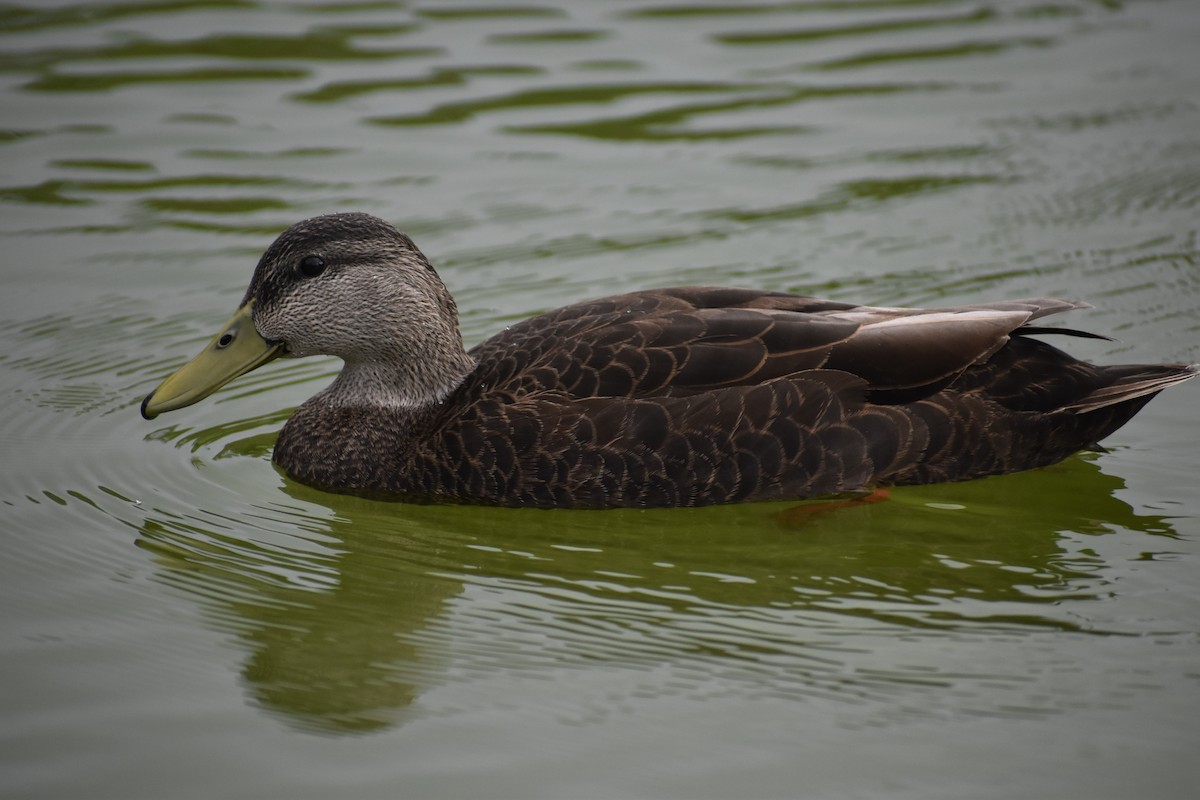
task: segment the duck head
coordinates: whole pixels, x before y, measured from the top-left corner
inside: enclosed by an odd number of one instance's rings
[[[457,385],[473,365],[462,346],[455,303],[440,278],[412,240],[385,221],[364,213],[342,213],[311,218],[286,229],[262,255],[240,307],[199,354],[161,383],[141,404],[142,415],[147,419],[200,401],[232,380],[276,358],[330,355],[342,358],[346,365],[335,384],[323,393],[329,401],[415,406],[442,398]]]

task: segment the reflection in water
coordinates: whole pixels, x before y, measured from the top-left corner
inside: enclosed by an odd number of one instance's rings
[[[242,674],[254,701],[300,728],[335,733],[365,733],[402,722],[421,693],[455,669],[460,676],[501,671],[550,675],[573,666],[625,668],[683,667],[700,676],[735,668],[747,672],[765,691],[861,700],[885,693],[926,691],[972,681],[974,677],[938,675],[936,669],[871,670],[849,663],[845,634],[895,636],[1005,634],[1044,630],[1077,631],[1087,627],[1076,603],[1093,598],[1105,582],[1103,560],[1072,543],[1072,535],[1128,530],[1171,535],[1165,519],[1139,514],[1113,496],[1123,483],[1077,457],[1051,469],[969,483],[898,490],[887,503],[813,515],[796,525],[787,503],[657,511],[564,512],[392,504],[325,494],[286,481],[284,488],[293,501],[236,517],[204,512],[188,519],[154,511],[140,530],[139,545],[155,553],[162,579],[199,597],[219,627],[234,632],[250,649]],[[261,452],[259,438],[225,449]],[[991,675],[992,683],[1018,677]]]
[[[406,635],[429,624],[442,612],[446,598],[460,591],[459,584],[415,571],[392,570],[385,560],[373,563],[373,549],[314,549],[312,541],[291,551],[278,546],[257,546],[242,538],[198,527],[193,522],[165,519],[144,524],[139,545],[156,553],[166,582],[188,589],[204,599],[219,627],[235,632],[252,650],[242,673],[258,704],[285,715],[300,728],[361,733],[385,726],[413,701],[420,685],[423,653]],[[390,545],[403,551],[403,540]],[[346,523],[333,523],[336,531]]]

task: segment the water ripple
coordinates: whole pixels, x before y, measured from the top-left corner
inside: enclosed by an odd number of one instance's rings
[[[421,77],[342,81],[325,84],[317,89],[292,95],[293,99],[313,103],[339,102],[359,96],[381,92],[394,92],[437,87],[466,86],[473,77],[511,77],[532,76],[542,74],[544,70],[536,66],[514,64],[510,65],[489,65],[434,68]]]
[[[853,38],[935,28],[969,26],[993,21],[996,17],[995,12],[987,8],[980,9],[963,14],[932,17],[900,18],[834,26],[781,30],[732,32],[716,34],[712,37],[721,44],[744,46],[794,44],[838,38]]]

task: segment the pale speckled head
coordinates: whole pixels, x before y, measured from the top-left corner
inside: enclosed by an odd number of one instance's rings
[[[290,227],[269,247],[260,260],[241,306],[202,352],[162,382],[142,403],[142,414],[148,418],[198,402],[232,380],[280,356],[334,355],[342,358],[346,365],[333,384],[318,396],[323,404],[388,407],[418,407],[443,400],[475,366],[462,347],[455,304],[443,283],[412,241],[386,222],[361,212],[315,217]]]
[[[268,340],[284,342],[288,356],[333,355],[350,362],[419,354],[433,340],[449,337],[459,342],[456,305],[437,274],[411,239],[381,219],[362,213],[340,213],[312,218],[293,225],[280,235],[261,257],[242,304],[253,300],[253,322],[259,333]]]

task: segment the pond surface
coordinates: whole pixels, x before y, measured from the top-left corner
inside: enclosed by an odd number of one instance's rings
[[[812,516],[780,504],[675,511],[579,513],[407,506],[322,494],[284,479],[268,456],[283,419],[339,369],[335,360],[274,363],[197,406],[146,423],[138,401],[212,335],[238,302],[259,253],[286,224],[319,213],[358,208],[392,220],[414,237],[457,296],[471,344],[525,315],[592,295],[680,283],[740,284],[881,304],[945,304],[1046,294],[1094,303],[1069,322],[1118,341],[1066,340],[1073,353],[1106,362],[1200,361],[1200,7],[1191,0],[770,0],[750,3],[614,2],[25,1],[0,8],[1,396],[0,579],[0,795],[27,798],[1192,798],[1200,743],[1200,381],[1167,392],[1096,452],[1030,474],[894,491],[889,502]]]

